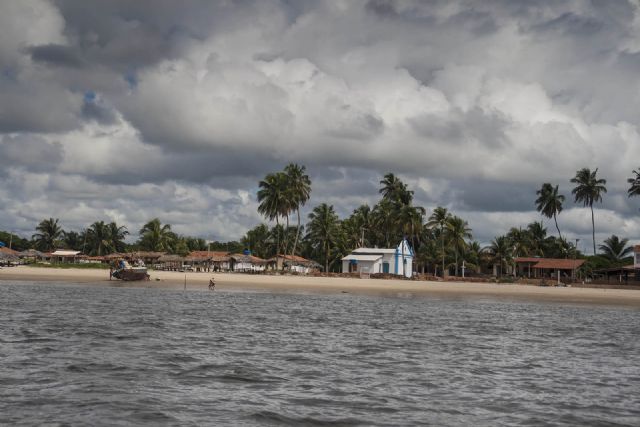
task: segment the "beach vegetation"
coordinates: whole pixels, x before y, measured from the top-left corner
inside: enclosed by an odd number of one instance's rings
[[[59,219],[49,218],[41,221],[36,227],[37,232],[32,236],[36,249],[43,251],[54,251],[59,245],[63,234],[63,230],[59,223]]]
[[[143,250],[152,251],[171,252],[175,243],[177,238],[176,234],[172,232],[170,224],[162,224],[158,218],[154,218],[142,226],[139,232],[140,238],[138,242],[138,247]]]
[[[340,221],[332,206],[322,202],[319,206],[315,207],[308,217],[309,221],[307,228],[307,233],[306,237],[314,251],[321,260],[325,266],[325,272],[329,272],[329,267],[332,262],[332,253],[338,253],[338,251],[334,251],[340,241],[341,237]]]
[[[577,171],[575,177],[571,179],[571,183],[577,184],[572,191],[576,203],[583,203],[584,207],[589,206],[591,210],[592,228],[593,254],[596,255],[595,226],[593,206],[594,202],[602,202],[602,195],[607,192],[606,183],[606,179],[598,179],[597,176],[598,169],[597,168],[593,171],[587,168],[584,168]]]
[[[311,189],[311,181],[309,177],[306,173],[306,167],[292,163],[285,167],[284,171],[287,177],[287,182],[286,197],[288,201],[288,209],[287,216],[291,214],[294,210],[297,215],[297,226],[294,235],[294,242],[290,254],[295,256],[301,232],[301,223],[300,208],[304,206],[310,197]]]
[[[554,186],[549,183],[544,183],[541,188],[536,193],[538,197],[535,202],[537,210],[543,215],[549,218],[553,218],[558,232],[558,236],[561,240],[562,236],[557,221],[557,216],[563,209],[562,205],[565,199],[564,195],[559,194],[559,185]]]
[[[442,274],[444,277],[445,267],[445,234],[444,230],[447,224],[451,217],[451,215],[446,208],[438,206],[434,210],[430,217],[427,223],[427,227],[437,227],[439,232],[439,236],[441,245],[441,254],[440,252],[442,263]]]
[[[628,190],[628,197],[636,196],[640,196],[640,168],[636,169],[638,170],[634,170],[631,172],[635,175],[627,179],[627,181],[630,185],[630,186]]]
[[[620,263],[624,259],[630,256],[633,252],[633,246],[628,245],[629,239],[625,238],[620,238],[616,235],[612,235],[604,240],[603,244],[599,244],[599,248],[602,253],[602,256],[616,263]]]

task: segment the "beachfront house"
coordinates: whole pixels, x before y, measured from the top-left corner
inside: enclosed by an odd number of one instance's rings
[[[251,255],[247,253],[245,254],[234,254],[230,255],[231,263],[231,270],[235,272],[262,272],[266,270],[267,260],[257,257]]]
[[[49,258],[50,262],[55,263],[77,263],[81,259],[86,258],[86,256],[82,255],[80,251],[62,249],[58,249],[53,252],[44,256]]]
[[[569,278],[575,281],[577,269],[586,261],[579,259],[562,259],[550,258],[528,257],[519,257],[514,260],[516,268],[515,272],[517,277],[538,278],[557,278],[555,279]]]
[[[280,254],[268,260],[268,267],[278,270],[285,270],[302,274],[308,274],[313,271],[319,271],[322,267],[317,262],[294,255],[286,255]]]
[[[396,248],[358,248],[354,250],[348,255],[342,258],[342,272],[368,274],[385,273],[410,277],[412,276],[413,251],[405,238]]]

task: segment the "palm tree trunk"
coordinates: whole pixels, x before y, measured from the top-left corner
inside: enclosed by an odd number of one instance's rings
[[[457,278],[458,274],[458,252],[456,247],[455,249],[455,275]]]
[[[595,235],[595,228],[594,217],[593,206],[591,203],[590,208],[591,206],[592,225],[592,231],[593,245],[594,257],[596,254]]]
[[[329,269],[328,271],[329,265],[329,245],[327,242],[326,246],[325,255],[325,273],[327,273],[328,275]]]
[[[445,262],[444,243],[444,237],[443,230],[443,226],[441,226],[441,240],[442,258],[442,276],[444,279]]]
[[[276,217],[276,222],[277,226],[276,228],[277,232],[276,239],[276,255],[275,253],[276,259],[276,272],[279,268],[278,267],[278,262],[277,262],[280,249],[280,237],[279,220],[277,215]]]
[[[403,273],[403,277],[406,277],[406,268],[404,250],[404,238],[401,242],[402,251],[402,257]]]
[[[297,221],[298,221],[297,225],[296,234],[293,247],[291,253],[292,256],[295,256],[295,253],[297,245],[299,235],[301,219],[300,218],[300,211],[301,210],[297,209]]]
[[[558,226],[556,214],[554,211],[554,219],[555,223],[559,236],[560,240],[562,240],[562,237]]]

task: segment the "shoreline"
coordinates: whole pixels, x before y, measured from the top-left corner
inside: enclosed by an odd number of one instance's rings
[[[215,277],[216,290],[227,291],[259,291],[277,293],[301,293],[334,294],[348,293],[392,297],[410,297],[429,296],[459,298],[489,298],[531,301],[559,302],[595,305],[622,306],[640,308],[640,290],[563,287],[541,287],[532,285],[460,282],[413,281],[389,279],[367,279],[336,277],[322,277],[283,275],[270,275],[234,273],[217,273],[156,271],[150,270],[151,281],[127,282],[109,279],[109,271],[93,269],[64,269],[18,266],[0,269],[0,282],[59,282],[97,286],[157,288],[183,290],[186,277],[187,290],[207,290],[210,278]]]

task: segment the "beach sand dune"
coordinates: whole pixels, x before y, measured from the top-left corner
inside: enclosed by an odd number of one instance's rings
[[[149,287],[173,289],[182,289],[186,286],[190,290],[207,290],[210,278],[215,278],[216,290],[224,290],[307,293],[354,293],[395,297],[434,296],[460,298],[468,297],[479,298],[485,297],[527,300],[535,300],[608,305],[622,305],[640,308],[640,290],[579,288],[571,287],[541,287],[529,285],[483,283],[418,281],[299,276],[287,275],[271,275],[232,273],[211,273],[150,271],[151,281],[145,282],[123,282],[109,279],[109,270],[40,268],[23,266],[0,269],[0,281],[20,282],[25,281],[79,283],[103,286]]]

